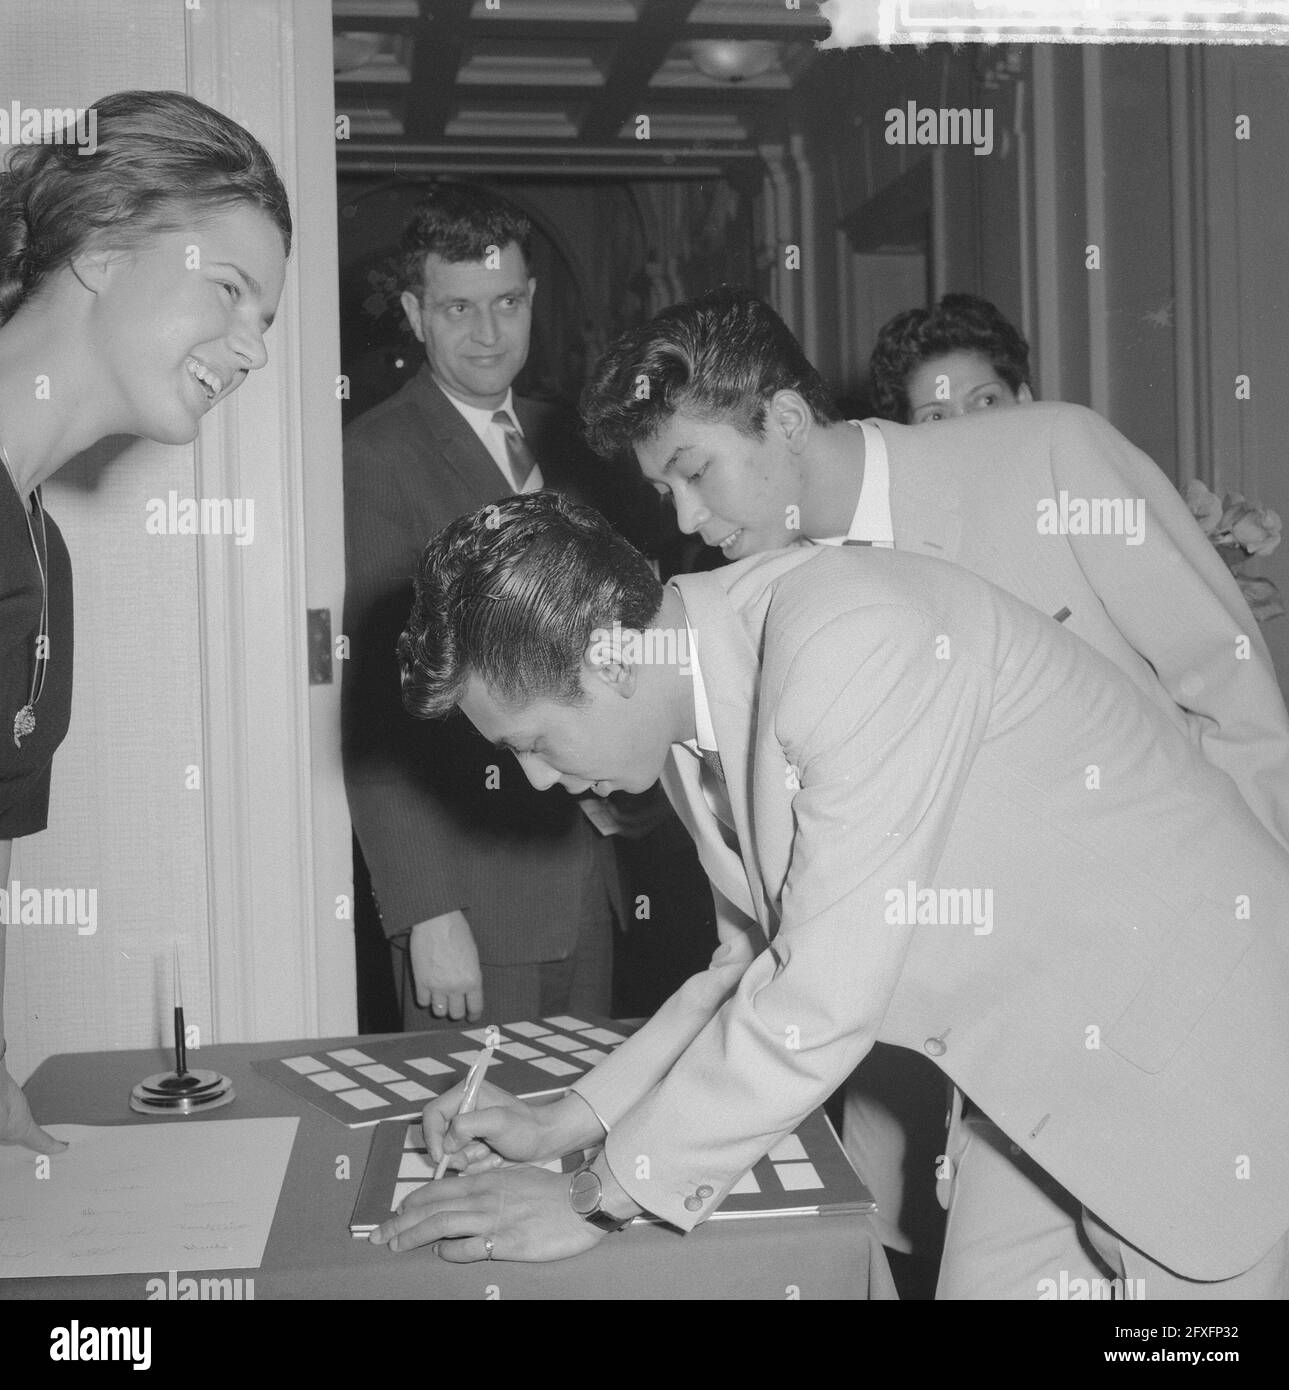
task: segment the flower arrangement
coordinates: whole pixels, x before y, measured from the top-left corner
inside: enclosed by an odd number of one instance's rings
[[[1274,511],[1251,504],[1239,493],[1228,493],[1220,499],[1199,480],[1191,480],[1186,491],[1186,500],[1191,512],[1230,570],[1256,618],[1263,623],[1286,612],[1273,580],[1247,573],[1248,562],[1253,558],[1271,554],[1281,542],[1282,518]]]

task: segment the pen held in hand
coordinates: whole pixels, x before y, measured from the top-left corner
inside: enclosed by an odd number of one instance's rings
[[[486,1071],[492,1060],[495,1048],[495,1044],[490,1044],[483,1049],[472,1065],[466,1079],[463,1095],[457,1114],[462,1115],[468,1113],[474,1109],[477,1102],[478,1093]],[[447,1169],[449,1157],[446,1149],[437,1166],[435,1174],[435,1181],[442,1179]]]

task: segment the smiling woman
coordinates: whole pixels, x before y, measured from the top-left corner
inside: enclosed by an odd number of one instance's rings
[[[128,434],[174,445],[195,439],[204,413],[268,360],[263,340],[280,298],[293,230],[287,196],[271,160],[256,139],[237,123],[191,97],[171,92],[131,91],[108,96],[90,107],[73,130],[45,131],[40,142],[17,147],[0,175],[0,628],[0,887],[9,884],[11,841],[47,826],[51,760],[70,723],[73,587],[69,557],[58,528],[43,510],[40,487],[70,459],[108,435]],[[0,914],[0,1140],[47,1151],[61,1147],[34,1124],[21,1092],[3,1065],[3,918]],[[74,138],[81,129],[94,133],[93,145]]]

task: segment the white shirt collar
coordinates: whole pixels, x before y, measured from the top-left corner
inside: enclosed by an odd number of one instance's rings
[[[444,389],[443,393],[462,416],[487,450],[506,482],[513,489],[517,487],[506,444],[502,427],[492,421],[498,410],[505,411],[522,437],[523,431],[515,414],[512,390],[508,389],[503,403],[495,409],[482,409],[464,402]],[[525,492],[535,491],[545,486],[541,469],[539,465],[532,470],[520,491]]]
[[[716,738],[698,654],[694,631],[685,617],[689,659],[692,674],[696,740],[686,740],[684,745],[696,754],[702,749],[717,751]]]
[[[498,409],[505,411],[519,429],[519,425],[515,416],[513,406],[513,391],[508,389],[502,405],[492,409],[476,407],[461,400],[440,386],[449,401],[465,419],[477,435],[486,443],[486,433],[493,428],[493,416]]]
[[[874,421],[850,421],[862,430],[865,449],[864,474],[859,498],[846,536],[820,538],[819,543],[839,546],[846,540],[866,541],[875,547],[894,548],[893,527],[890,504],[889,463],[885,439]]]

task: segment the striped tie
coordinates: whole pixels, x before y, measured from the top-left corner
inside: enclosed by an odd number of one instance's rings
[[[700,783],[703,794],[720,827],[721,838],[727,847],[737,853],[739,847],[733,811],[722,763],[719,754],[714,750],[699,748],[698,752],[701,762]]]
[[[520,431],[507,412],[499,410],[492,416],[492,422],[500,427],[503,433],[507,455],[518,491],[522,491],[534,469],[538,466],[537,461],[528,448]]]

